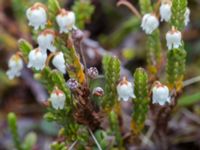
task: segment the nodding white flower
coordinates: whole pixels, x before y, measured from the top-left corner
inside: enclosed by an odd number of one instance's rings
[[[66,67],[65,63],[64,54],[62,52],[58,52],[57,55],[56,53],[52,61],[53,65],[61,72],[64,74],[66,73]]]
[[[134,92],[133,89],[133,84],[132,86],[131,82],[127,81],[128,80],[124,77],[119,83],[117,86],[117,91],[119,99],[118,97],[119,100],[127,101],[131,98],[135,98]]]
[[[39,35],[37,39],[37,40],[39,47],[42,51],[42,52],[46,53],[47,48],[48,49],[52,52],[55,52],[56,48],[53,44],[54,44],[55,32],[53,30],[47,29],[45,30],[41,33]]]
[[[166,36],[167,44],[168,49],[170,50],[174,48],[180,48],[178,47],[182,45],[181,40],[182,40],[182,36],[181,32],[177,30],[173,27],[172,26],[172,30],[167,32]]]
[[[23,61],[19,55],[17,54],[14,55],[9,59],[8,64],[9,70],[5,73],[7,74],[9,79],[13,79],[15,77],[19,77],[21,75],[21,71],[23,68]]]
[[[159,23],[159,22],[157,18],[154,14],[145,14],[142,19],[142,23],[141,26],[143,30],[144,30],[146,34],[151,34],[157,27],[158,29]]]
[[[27,9],[26,14],[27,18],[29,22],[29,25],[34,27],[35,30],[38,30],[39,28],[44,29],[47,22],[47,17],[46,10],[45,6],[41,3],[35,3],[33,6]]]
[[[185,25],[186,27],[190,21],[190,9],[188,8],[187,7],[184,15],[185,19],[184,21]]]
[[[172,14],[171,9],[172,4],[171,1],[163,1],[163,2],[160,7],[160,11],[161,21],[166,21],[166,22],[170,21],[171,17]]]
[[[33,67],[37,70],[41,70],[45,67],[45,63],[47,58],[47,54],[46,53],[42,53],[40,49],[38,48],[35,49],[30,51],[29,55],[28,56],[29,62],[27,66],[29,68]]]
[[[67,33],[74,28],[75,28],[75,16],[74,12],[70,11],[66,11],[65,9],[61,9],[59,14],[56,16],[56,20],[58,25],[60,29],[60,33]]]
[[[49,101],[50,99],[53,108],[57,110],[59,109],[63,109],[65,105],[66,96],[65,96],[64,92],[60,90],[57,88],[56,87],[52,93],[51,93],[50,97]]]
[[[156,82],[156,83],[152,90],[152,101],[153,99],[152,103],[154,104],[158,103],[158,104],[163,106],[164,105],[168,102],[169,103],[170,103],[170,99],[169,90],[167,86],[163,85],[159,82]]]

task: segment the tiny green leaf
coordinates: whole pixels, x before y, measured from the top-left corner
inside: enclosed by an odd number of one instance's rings
[[[55,18],[58,13],[60,9],[60,6],[57,0],[48,0],[48,7],[49,17],[51,21],[55,20]]]
[[[27,41],[25,39],[21,39],[18,41],[18,45],[20,50],[24,56],[24,57],[28,57],[29,52],[33,49],[32,45]]]
[[[187,0],[173,0],[172,3],[172,11],[171,26],[177,27],[176,28],[179,30],[183,30],[185,26],[185,22],[184,24],[185,18],[185,14],[187,6]]]
[[[13,141],[15,146],[17,150],[23,150],[22,147],[20,140],[20,139],[17,129],[17,122],[16,115],[14,113],[10,112],[7,117],[8,123],[12,136]]]
[[[31,132],[27,134],[24,140],[23,147],[24,150],[29,150],[33,149],[33,147],[36,143],[37,139],[37,135],[33,132]]]
[[[132,129],[135,133],[136,134],[141,133],[139,132],[143,129],[144,123],[145,122],[148,110],[149,99],[148,96],[148,77],[146,72],[141,68],[137,68],[134,74],[134,84],[135,82],[134,90],[136,98],[136,99],[133,100],[134,105],[133,112],[132,117],[133,115],[132,125],[134,124],[134,126],[132,126]]]
[[[118,58],[110,56],[104,56],[103,61],[103,67],[105,79],[105,95],[102,102],[103,108],[109,110],[114,106],[117,99],[117,93],[116,89],[118,80],[119,82],[120,74],[120,62]]]

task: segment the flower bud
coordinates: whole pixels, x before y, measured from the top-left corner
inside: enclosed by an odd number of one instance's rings
[[[155,104],[157,103],[162,106],[165,105],[166,102],[170,103],[170,101],[169,90],[167,86],[163,85],[159,82],[156,82],[156,83],[153,88],[152,91],[152,101],[153,99],[152,103]]]
[[[55,52],[56,48],[53,44],[54,42],[55,35],[54,31],[47,29],[45,30],[41,33],[39,35],[37,39],[38,44],[40,49],[41,49],[43,53],[46,53],[47,49],[51,51],[51,52]]]
[[[190,21],[190,9],[188,8],[186,8],[186,11],[184,15],[185,19],[184,22],[186,27]]]
[[[77,89],[79,85],[78,81],[74,80],[76,79],[70,78],[67,82],[67,86],[72,90],[73,90]]]
[[[51,93],[50,97],[49,101],[50,99],[53,108],[57,110],[59,109],[63,109],[65,105],[66,96],[65,96],[64,92],[60,90],[57,88],[56,87],[52,93]]]
[[[10,80],[14,78],[15,77],[19,77],[21,75],[21,71],[23,68],[23,61],[19,55],[17,54],[14,55],[9,59],[8,64],[9,70],[5,73],[9,76],[8,77]]]
[[[169,50],[176,48],[179,48],[180,45],[181,47],[182,43],[181,44],[182,37],[181,32],[173,28],[172,29],[172,30],[167,32],[166,37],[167,42],[167,46]]]
[[[154,14],[145,14],[142,19],[142,23],[141,26],[143,30],[144,30],[146,34],[151,34],[157,27],[158,29],[159,23],[159,22],[157,18]]]
[[[70,11],[66,11],[65,9],[61,9],[60,13],[56,16],[56,20],[58,25],[60,29],[60,33],[67,33],[74,28],[75,28],[75,16],[74,12]]]
[[[160,7],[160,11],[161,21],[164,21],[169,22],[171,18],[172,12],[171,13],[171,8],[172,4],[171,1],[166,1],[162,3]]]
[[[64,54],[62,52],[58,52],[54,57],[52,61],[53,65],[61,72],[64,74],[66,73],[66,67],[65,63]]]
[[[131,98],[135,98],[134,92],[133,90],[133,86],[131,82],[127,81],[128,80],[124,77],[119,83],[117,86],[117,92],[119,97],[118,99],[120,100],[127,101]]]
[[[95,96],[102,97],[104,94],[104,90],[100,87],[96,87],[95,89],[94,87],[92,94]]]
[[[44,29],[47,22],[47,16],[46,12],[45,7],[43,4],[39,3],[35,3],[33,6],[27,9],[26,14],[27,18],[29,22],[29,25],[34,27],[35,30],[38,30],[39,28]]]
[[[29,68],[33,67],[37,70],[41,70],[45,67],[45,63],[47,58],[47,54],[46,53],[42,53],[40,49],[38,48],[35,49],[30,51],[29,55],[28,56],[29,62],[27,66]]]
[[[95,67],[90,67],[87,71],[88,76],[93,79],[95,79],[98,75],[99,74],[97,68]]]

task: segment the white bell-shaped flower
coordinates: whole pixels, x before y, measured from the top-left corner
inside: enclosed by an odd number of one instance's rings
[[[54,45],[55,33],[54,31],[47,29],[45,30],[41,33],[40,34],[37,39],[38,44],[40,49],[41,49],[43,53],[46,53],[47,49],[51,51],[51,52],[55,52],[56,48]]]
[[[21,71],[23,68],[23,61],[21,57],[17,54],[14,55],[9,59],[8,64],[9,69],[8,70],[6,73],[7,74],[9,79],[13,79],[15,77],[19,77],[21,75]]]
[[[38,48],[35,49],[30,51],[29,55],[28,56],[29,61],[27,67],[30,68],[32,67],[36,69],[37,70],[41,70],[45,67],[45,63],[47,58],[47,54],[46,53],[42,53],[40,49]]]
[[[164,1],[161,5],[160,7],[160,11],[161,21],[166,21],[166,22],[170,21],[171,17],[172,14],[171,9],[172,4],[171,1]]]
[[[38,30],[39,28],[44,29],[47,22],[47,18],[46,9],[44,5],[40,3],[35,3],[33,6],[27,9],[26,14],[28,21],[29,21],[29,25],[34,27],[35,30]]]
[[[61,72],[64,74],[66,73],[66,67],[65,63],[64,54],[62,52],[58,52],[57,55],[56,53],[52,61],[53,65]]]
[[[65,105],[66,96],[65,96],[64,92],[60,90],[57,88],[55,88],[53,92],[51,94],[49,99],[51,103],[53,108],[57,110],[59,109],[63,109]]]
[[[141,26],[143,30],[144,30],[146,34],[151,34],[157,27],[158,29],[159,23],[159,22],[157,18],[154,14],[145,14],[142,19],[142,23]]]
[[[187,7],[184,15],[185,19],[184,21],[185,25],[186,27],[190,21],[190,9],[188,8]]]
[[[152,103],[154,104],[158,104],[162,106],[166,104],[166,103],[170,103],[170,99],[169,90],[167,86],[163,85],[159,82],[157,82],[153,88],[152,91]]]
[[[56,20],[60,30],[60,33],[67,33],[74,28],[75,28],[75,16],[74,12],[70,11],[66,11],[65,9],[61,9],[60,13],[56,16]]]
[[[128,80],[124,77],[119,83],[117,86],[118,99],[120,100],[127,101],[131,98],[135,98],[134,92],[133,90],[133,86],[131,82],[127,81]]]
[[[176,48],[178,48],[182,45],[181,40],[182,40],[182,36],[181,32],[177,30],[173,27],[172,30],[167,32],[166,37],[167,42],[167,46],[169,50]]]

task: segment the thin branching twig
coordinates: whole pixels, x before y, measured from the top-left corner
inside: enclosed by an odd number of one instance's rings
[[[72,143],[72,144],[69,148],[68,150],[73,150],[74,147],[77,143],[77,139],[76,141]]]
[[[119,0],[121,1],[117,2],[117,6],[119,6],[123,5],[130,9],[132,13],[138,17],[140,19],[141,19],[141,15],[137,9],[129,2],[126,0]]]
[[[183,84],[184,87],[188,86],[197,82],[200,82],[200,76],[198,76],[193,78],[192,78],[184,81]]]
[[[93,133],[89,127],[88,130],[96,144],[99,150],[103,150],[102,149],[99,143]]]

